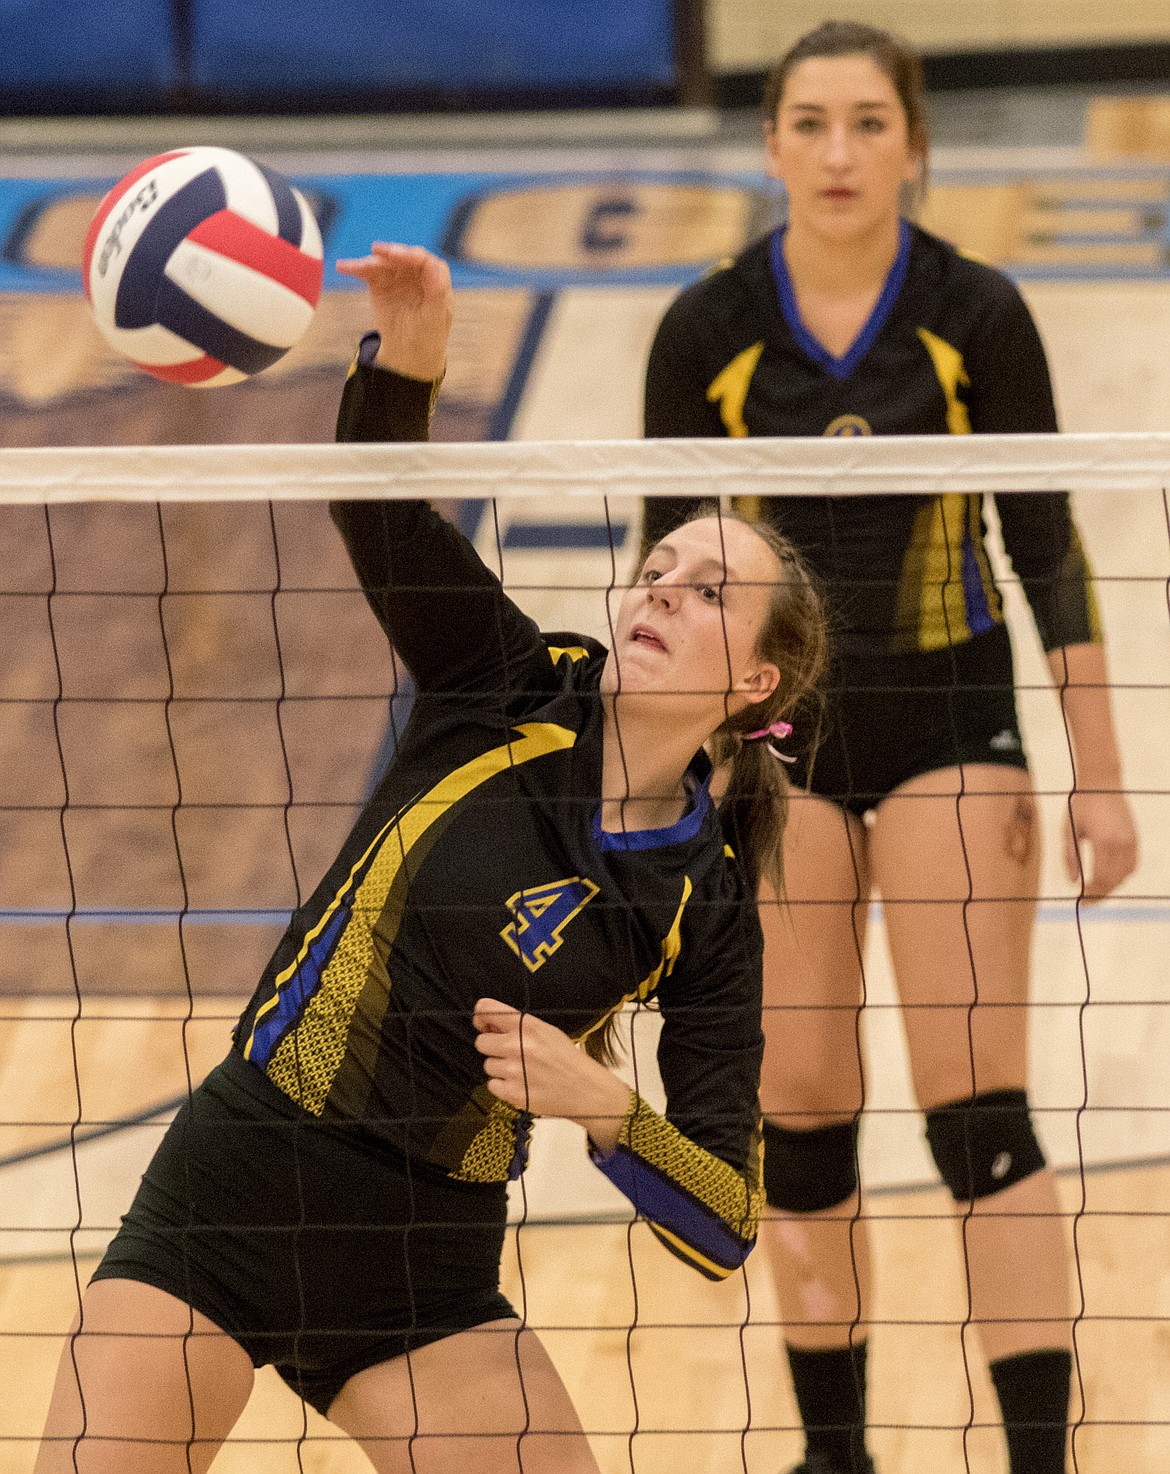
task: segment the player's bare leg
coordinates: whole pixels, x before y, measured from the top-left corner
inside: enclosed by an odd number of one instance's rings
[[[450,1336],[410,1354],[370,1368],[352,1377],[331,1404],[329,1418],[358,1441],[379,1474],[550,1474],[598,1474],[598,1469],[567,1391],[539,1339],[516,1320],[503,1320]]]
[[[882,804],[870,838],[874,875],[885,905],[888,933],[903,1010],[918,1103],[943,1130],[932,1143],[946,1151],[947,1133],[1005,1133],[999,1150],[989,1134],[990,1180],[979,1181],[979,1167],[971,1167],[974,1197],[961,1191],[956,1200],[969,1283],[971,1323],[976,1326],[1004,1405],[1030,1397],[1020,1357],[1031,1357],[1031,1381],[1048,1380],[1048,1406],[1034,1416],[1053,1422],[1071,1339],[1067,1248],[1052,1172],[1038,1165],[1026,1111],[1028,974],[1040,856],[1037,816],[1027,773],[1010,767],[975,765],[924,775],[903,786]],[[970,1100],[986,1104],[962,1119],[937,1109]],[[1047,1460],[1018,1467],[1054,1467],[1055,1451]]]
[[[762,896],[765,939],[765,1056],[760,1099],[766,1120],[766,1174],[771,1205],[761,1229],[761,1242],[775,1276],[789,1362],[808,1439],[809,1457],[822,1454],[845,1472],[866,1466],[864,1447],[865,1348],[871,1279],[869,1235],[860,1214],[855,1164],[855,1123],[865,1098],[858,1030],[862,988],[861,959],[869,891],[865,830],[861,822],[836,805],[812,796],[793,794],[786,838],[788,904]]]
[[[34,1474],[204,1474],[241,1414],[251,1392],[254,1374],[251,1360],[241,1347],[210,1321],[165,1292],[137,1282],[110,1279],[93,1282],[85,1292],[81,1320],[64,1347]]]

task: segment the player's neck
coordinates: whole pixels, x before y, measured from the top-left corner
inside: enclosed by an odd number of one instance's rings
[[[684,722],[665,734],[660,714],[640,713],[620,698],[607,704],[603,747],[601,829],[616,833],[669,828],[685,813],[688,799],[683,777],[701,743],[703,736],[692,737]]]
[[[796,296],[850,298],[867,293],[879,293],[895,263],[900,245],[900,219],[895,216],[876,224],[873,229],[847,238],[825,235],[798,219],[790,223],[783,240],[784,257]]]

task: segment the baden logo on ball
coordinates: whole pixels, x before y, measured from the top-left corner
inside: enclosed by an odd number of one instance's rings
[[[198,388],[237,382],[274,364],[307,330],[321,293],[324,250],[317,222],[303,196],[278,173],[226,148],[199,147],[158,155],[137,166],[104,197],[88,230],[83,257],[83,281],[98,326],[112,346],[137,366],[158,378]]]

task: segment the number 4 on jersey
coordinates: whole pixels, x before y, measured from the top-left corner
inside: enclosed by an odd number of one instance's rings
[[[518,891],[506,903],[514,918],[501,932],[503,940],[531,972],[535,972],[562,944],[564,928],[598,892],[598,888],[591,880],[574,877],[542,886]]]

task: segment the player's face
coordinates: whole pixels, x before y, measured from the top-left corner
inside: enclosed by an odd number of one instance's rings
[[[647,557],[636,584],[624,594],[619,610],[611,654],[603,677],[602,692],[628,695],[653,694],[664,716],[704,715],[712,732],[732,712],[771,693],[781,679],[777,667],[759,656],[756,649],[780,572],[776,554],[745,523],[711,517],[689,522],[659,542]]]
[[[918,177],[923,160],[910,138],[907,116],[892,80],[870,56],[811,57],[791,69],[773,121],[765,130],[769,173],[787,187],[791,223],[815,229],[819,234],[848,240],[889,222],[898,215],[900,188]]]

